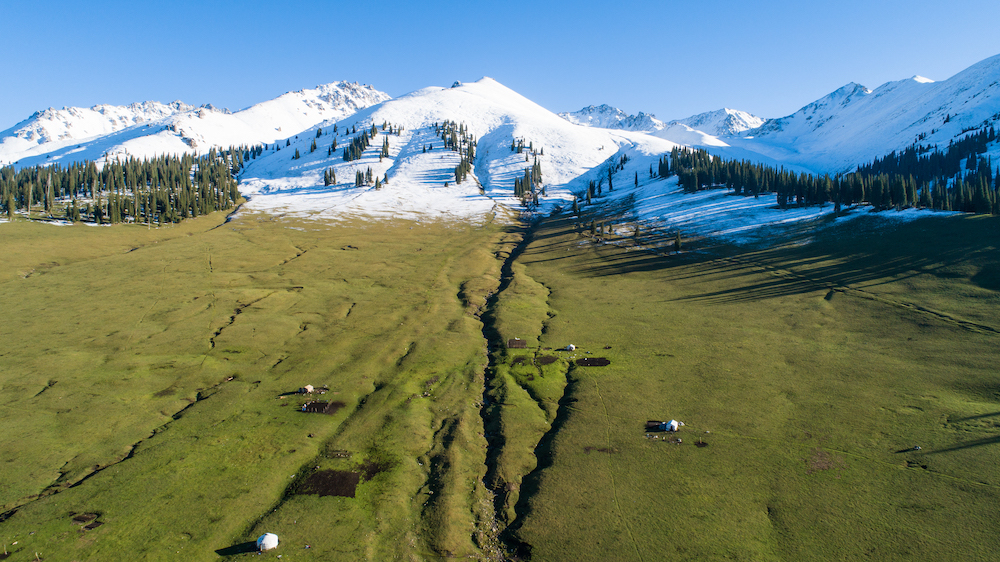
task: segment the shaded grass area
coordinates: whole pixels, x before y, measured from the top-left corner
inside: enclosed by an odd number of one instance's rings
[[[477,407],[486,360],[480,322],[470,312],[496,284],[500,268],[494,254],[505,234],[499,227],[385,222],[329,225],[250,215],[228,223],[217,213],[161,230],[122,225],[109,228],[65,227],[21,223],[3,224],[0,233],[10,253],[0,265],[0,339],[17,343],[0,352],[0,421],[5,429],[0,461],[0,538],[50,559],[216,559],[219,555],[240,557],[243,546],[265,530],[279,534],[286,554],[320,560],[468,555],[479,551],[472,539],[483,472],[481,424]],[[325,469],[361,474],[353,497],[295,494],[297,485]],[[298,407],[307,399],[291,393],[307,384],[330,387],[323,399],[344,406],[329,415],[303,414]],[[69,513],[100,513],[103,525],[81,535]]]
[[[657,255],[625,245],[595,244],[564,219],[545,222],[520,260],[528,276],[550,288],[549,305],[555,312],[539,342],[544,348],[576,343],[578,356],[607,356],[608,367],[573,369],[555,432],[547,434],[536,450],[538,468],[525,478],[513,531],[532,560],[665,560],[991,559],[998,546],[997,522],[990,514],[1000,494],[1000,426],[996,416],[1000,408],[998,309],[994,271],[1000,261],[1000,227],[992,216],[927,219],[890,227],[873,217],[809,233],[812,242],[751,251],[692,243],[682,255]],[[674,418],[686,422],[679,443],[645,437],[645,420]]]

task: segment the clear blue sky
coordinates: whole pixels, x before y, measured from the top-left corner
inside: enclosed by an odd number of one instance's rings
[[[284,93],[338,80],[364,82],[395,96],[420,88],[490,76],[553,111],[572,111],[591,104],[608,103],[631,113],[646,111],[668,120],[728,106],[771,118],[785,115],[853,80],[869,87],[918,74],[940,81],[987,57],[1000,54],[1000,9],[995,0],[877,0],[832,2],[744,0],[505,1],[286,1],[91,1],[3,0],[0,4],[0,49],[4,79],[0,89],[0,129],[8,128],[35,111],[51,107],[175,100],[239,109]]]

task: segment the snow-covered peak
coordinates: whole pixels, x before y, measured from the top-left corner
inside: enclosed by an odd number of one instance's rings
[[[288,93],[237,112],[216,108],[210,104],[198,107],[177,101],[167,104],[156,102],[135,103],[125,106],[99,105],[89,108],[50,109],[38,112],[28,119],[0,133],[0,165],[18,162],[21,166],[63,160],[101,159],[105,155],[148,157],[162,154],[206,151],[210,148],[273,142],[296,134],[320,123],[337,121],[362,109],[389,99],[388,95],[367,85],[347,82],[334,82]]]
[[[746,142],[738,143],[742,148],[822,172],[843,172],[895,150],[900,150],[912,144],[943,145],[969,132],[993,125],[1000,121],[1000,55],[983,60],[944,81],[933,81],[919,76],[885,83],[872,91],[857,83],[851,83],[785,117],[768,121],[760,127],[743,132]]]
[[[746,112],[727,108],[695,115],[687,118],[664,123],[652,115],[641,112],[636,115],[630,115],[615,107],[603,104],[589,106],[575,112],[558,114],[563,118],[575,124],[585,126],[653,133],[669,128],[680,131],[675,125],[683,125],[714,137],[732,135],[762,125],[766,120]]]
[[[247,211],[259,210],[314,218],[333,219],[356,216],[391,218],[439,218],[447,220],[479,221],[520,208],[520,199],[514,197],[515,186],[537,163],[541,170],[544,195],[539,192],[539,205],[543,210],[570,203],[574,194],[583,192],[590,181],[606,181],[608,165],[620,162],[623,156],[636,160],[617,180],[629,186],[662,155],[678,145],[643,133],[574,125],[489,77],[473,82],[460,82],[448,87],[428,87],[364,109],[337,123],[337,133],[328,125],[302,133],[287,146],[272,147],[248,166],[243,175],[240,191],[251,196]],[[476,143],[474,164],[464,181],[456,184],[456,171],[462,163],[462,154],[443,145],[450,135],[440,129],[446,122],[456,124]],[[360,159],[345,161],[343,148],[375,125],[376,135]],[[355,184],[358,174],[380,180],[378,189],[372,179],[359,186]],[[331,169],[337,179],[335,185],[323,185]],[[387,145],[388,157],[378,148]]]
[[[572,123],[584,126],[623,130],[652,132],[664,128],[664,123],[652,115],[641,112],[636,115],[629,115],[622,110],[605,104],[597,106],[591,105],[575,112],[568,112],[560,113],[559,116]]]
[[[606,104],[596,105],[591,105],[583,108],[575,112],[567,112],[559,113],[559,116],[575,124],[586,126],[595,126],[605,128],[612,128],[628,116],[624,111]]]
[[[329,110],[337,108],[348,114],[390,99],[389,95],[375,89],[369,85],[362,85],[356,82],[337,81],[332,83],[319,85],[312,89],[305,89],[284,94],[275,99],[260,103],[240,112],[249,111],[256,108],[273,108],[283,105],[295,105],[299,103],[312,107],[317,107],[323,110]]]
[[[168,104],[152,101],[145,101],[122,106],[100,104],[89,108],[67,107],[60,109],[50,108],[36,112],[27,119],[0,133],[0,138],[5,141],[9,137],[15,137],[28,143],[37,145],[64,140],[74,140],[108,134],[137,124],[155,121],[177,114],[193,110],[196,107],[177,101]]]
[[[827,95],[805,106],[795,113],[786,117],[768,120],[759,127],[745,131],[748,135],[761,136],[784,131],[790,128],[815,130],[820,127],[828,120],[828,116],[849,105],[854,101],[873,92],[861,84],[850,82]]]
[[[682,124],[714,136],[723,136],[734,135],[750,129],[758,128],[767,120],[743,111],[725,108],[724,109],[698,114],[687,118],[674,121],[669,124]]]

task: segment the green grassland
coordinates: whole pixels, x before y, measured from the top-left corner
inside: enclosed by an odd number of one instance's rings
[[[443,558],[561,560],[989,560],[1000,545],[995,509],[1000,489],[1000,224],[992,217],[933,218],[897,225],[870,217],[783,234],[772,247],[746,249],[689,239],[680,255],[648,250],[673,243],[648,229],[637,239],[605,235],[601,244],[564,217],[540,222],[519,255],[520,232],[498,226],[363,221],[329,224],[258,215],[231,220],[218,213],[166,227],[58,227],[21,221],[0,226],[0,342],[0,542],[20,560],[209,560],[249,558],[245,546],[262,532],[278,533],[282,545],[263,558],[289,560],[431,560]],[[302,493],[311,474],[361,472],[354,498]],[[302,413],[296,389],[307,384],[330,389],[318,399],[344,404],[332,415]],[[679,444],[645,433],[646,419],[684,420]],[[73,516],[94,513],[102,526],[84,531]],[[576,367],[581,357],[607,357],[609,367]],[[503,341],[524,338],[528,349],[504,349]]]
[[[607,367],[572,367],[554,428],[534,450],[541,468],[525,478],[513,533],[536,560],[809,560],[992,559],[1000,545],[994,513],[1000,490],[1000,303],[997,292],[1000,224],[994,217],[931,218],[899,226],[871,217],[790,237],[788,244],[754,251],[687,243],[692,252],[659,256],[627,245],[596,244],[566,219],[546,222],[521,258],[527,276],[548,288],[550,313],[540,345],[555,348],[576,343],[575,356],[605,356],[613,362]],[[685,422],[681,445],[646,437],[645,420],[674,418]]]
[[[387,222],[329,225],[252,216],[227,223],[216,213],[169,228],[54,226],[22,222],[1,225],[5,255],[0,271],[0,340],[6,342],[0,356],[0,421],[5,435],[0,449],[0,503],[9,516],[0,526],[0,541],[20,559],[76,560],[218,559],[216,552],[256,538],[260,527],[279,533],[287,547],[310,559],[421,558],[433,552],[479,553],[472,539],[483,513],[482,422],[478,411],[486,356],[478,313],[500,274],[494,253],[510,246],[501,227]],[[296,483],[312,471],[335,467],[350,470],[367,462],[385,469],[359,485],[356,498],[292,495]],[[344,402],[335,415],[305,414],[297,410],[304,398],[288,394],[307,384],[331,389],[320,399]],[[71,519],[81,513],[99,513],[102,527],[84,532]]]

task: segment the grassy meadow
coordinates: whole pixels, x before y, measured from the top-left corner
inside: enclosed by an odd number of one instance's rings
[[[23,222],[0,224],[0,341],[0,543],[15,560],[242,560],[261,532],[278,533],[282,545],[261,557],[284,560],[788,560],[990,560],[1000,545],[995,509],[1000,491],[1000,221],[991,217],[932,218],[893,226],[872,217],[791,234],[772,247],[746,249],[689,239],[680,255],[648,250],[673,243],[648,230],[638,239],[603,236],[603,244],[562,216],[539,223],[518,256],[519,231],[503,227],[399,221],[322,223],[253,214],[231,220],[217,213],[164,228],[57,226]],[[353,497],[307,493],[322,474],[354,475]],[[316,399],[336,404],[327,414],[300,412],[299,386],[329,389]],[[645,432],[645,421],[684,421],[679,443]],[[576,367],[576,358],[608,357],[608,367]],[[85,530],[77,518],[85,513],[102,525]],[[526,349],[505,349],[501,341],[525,339]]]
[[[1000,547],[994,513],[1000,491],[1000,297],[997,292],[1000,238],[1000,222],[990,217],[932,218],[899,225],[864,216],[851,222],[802,233],[771,249],[743,250],[692,242],[681,255],[635,251],[628,240],[605,237],[600,245],[566,219],[545,222],[520,260],[528,277],[548,289],[548,315],[540,345],[557,349],[573,342],[579,349],[561,357],[608,357],[608,367],[572,367],[553,427],[534,452],[539,468],[524,476],[513,534],[533,560],[989,560]],[[646,419],[685,421],[679,444],[646,436]],[[646,239],[641,244],[669,247],[670,240]]]
[[[5,430],[0,452],[0,542],[19,560],[139,560],[211,560],[237,553],[265,529],[280,535],[285,558],[322,559],[422,559],[432,552],[476,553],[472,532],[491,514],[481,486],[484,442],[479,408],[486,355],[478,312],[498,281],[500,264],[493,254],[509,246],[500,227],[385,222],[333,225],[251,216],[228,222],[218,213],[167,228],[54,226],[23,222],[0,225],[5,255],[0,270],[0,339],[6,343],[0,354],[0,423]],[[366,465],[379,467],[358,484],[355,498],[293,494],[298,483],[313,472],[330,469],[350,471]],[[332,416],[297,411],[305,399],[290,393],[307,384],[330,389],[318,399],[343,404]],[[71,519],[79,514],[97,514],[100,527],[85,531]]]

